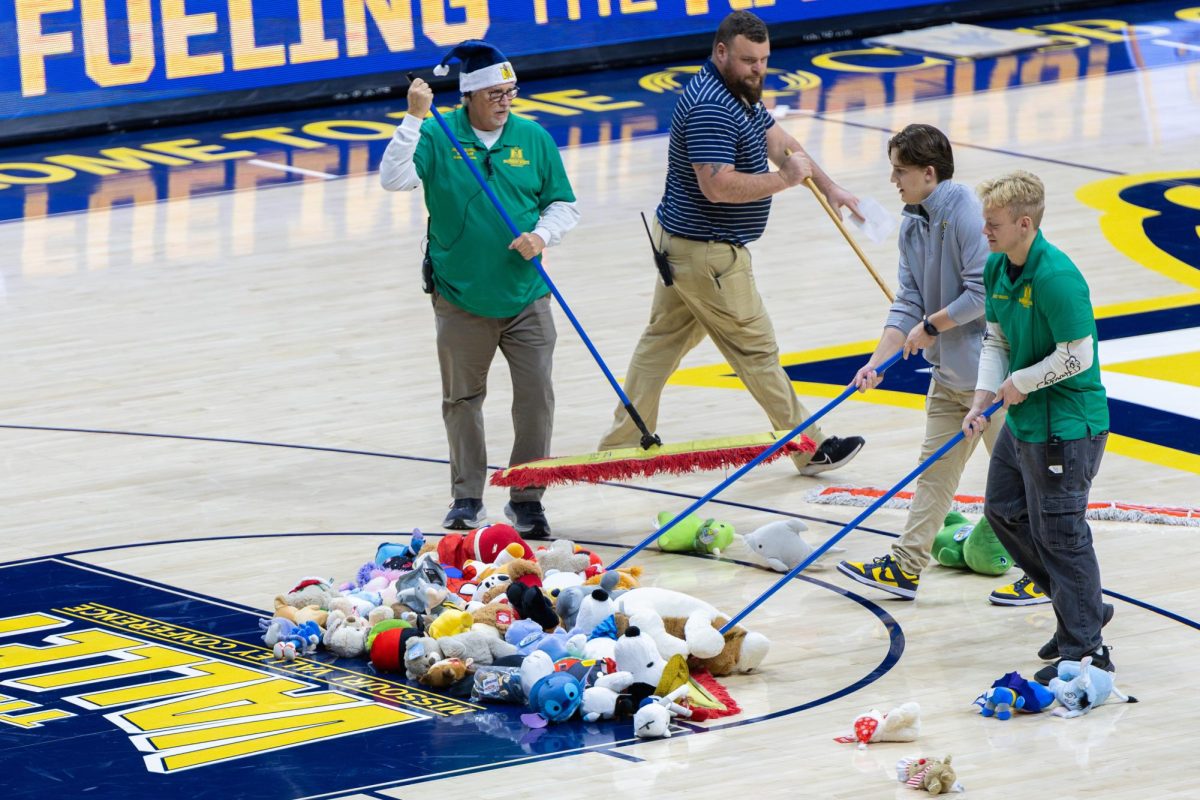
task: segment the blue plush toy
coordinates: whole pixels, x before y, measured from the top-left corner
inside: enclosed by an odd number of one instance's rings
[[[1058,677],[1049,680],[1049,689],[1061,705],[1053,711],[1054,715],[1069,718],[1080,716],[1087,713],[1095,707],[1105,703],[1111,696],[1120,702],[1131,703],[1138,702],[1136,698],[1125,695],[1115,687],[1112,673],[1092,665],[1092,659],[1090,655],[1079,661],[1061,661],[1058,666]]]
[[[1016,672],[1009,672],[993,683],[991,688],[976,699],[975,704],[980,706],[980,715],[987,717],[995,717],[1001,720],[1009,720],[1015,710],[1029,713],[1037,713],[1044,710],[1056,700],[1054,694],[1040,684],[1026,680]]]
[[[425,541],[423,533],[418,529],[414,529],[410,543],[406,545],[395,543],[383,543],[378,546],[374,562],[379,567],[386,567],[398,569],[403,569],[405,564],[411,564],[416,558]]]

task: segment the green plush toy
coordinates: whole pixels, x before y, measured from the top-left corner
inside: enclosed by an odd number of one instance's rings
[[[963,547],[963,554],[967,567],[976,573],[993,576],[1002,575],[1011,569],[1013,561],[1006,549],[999,540],[986,518],[981,518],[971,531]]]
[[[944,525],[935,538],[932,550],[932,554],[937,562],[943,566],[961,569],[968,569],[964,554],[964,545],[974,527],[964,515],[952,511],[945,517]]]
[[[712,519],[704,519],[695,514],[690,514],[657,539],[658,548],[666,552],[695,552],[718,555],[731,544],[735,537],[735,530],[732,525]],[[661,527],[674,518],[675,512],[663,511],[657,515],[657,526]]]

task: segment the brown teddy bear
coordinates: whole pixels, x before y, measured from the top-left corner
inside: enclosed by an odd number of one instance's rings
[[[489,602],[471,612],[476,624],[486,625],[496,630],[502,639],[515,618],[511,608],[507,603],[495,602]]]
[[[468,673],[473,671],[473,659],[446,658],[438,661],[429,667],[428,671],[418,679],[421,684],[437,689],[448,688],[464,678]]]
[[[952,791],[957,779],[956,774],[951,765],[951,756],[947,755],[943,760],[939,761],[935,759],[912,759],[905,764],[906,777],[905,782],[910,788],[919,789],[924,789],[931,794],[935,795],[946,792]]]

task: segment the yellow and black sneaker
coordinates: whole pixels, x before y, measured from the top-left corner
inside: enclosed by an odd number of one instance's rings
[[[839,563],[838,570],[859,583],[876,588],[908,600],[914,600],[919,582],[919,575],[905,572],[890,554],[878,557],[870,562],[853,562],[843,561]]]
[[[997,589],[990,593],[989,599],[992,604],[1007,606],[1022,606],[1049,603],[1052,599],[1045,595],[1027,574],[1015,582]]]

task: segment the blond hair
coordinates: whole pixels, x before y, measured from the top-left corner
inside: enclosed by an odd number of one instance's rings
[[[1035,175],[1025,170],[1017,170],[996,179],[982,182],[977,188],[977,193],[985,210],[1006,208],[1012,213],[1014,220],[1024,216],[1030,217],[1035,227],[1039,227],[1045,210],[1045,192],[1043,182]]]

